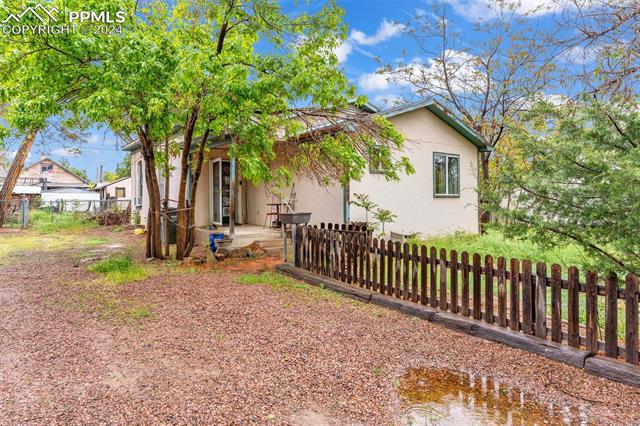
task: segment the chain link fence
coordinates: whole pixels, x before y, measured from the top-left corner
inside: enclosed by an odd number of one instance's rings
[[[0,223],[7,227],[19,227],[24,228],[28,226],[29,218],[29,210],[30,202],[28,198],[14,198],[7,201],[0,201]]]

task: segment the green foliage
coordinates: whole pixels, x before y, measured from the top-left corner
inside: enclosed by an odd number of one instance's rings
[[[98,225],[87,216],[80,213],[72,212],[52,213],[42,208],[41,210],[32,210],[29,214],[29,224],[30,228],[41,234],[54,234],[63,232],[70,233],[83,233]]]
[[[365,211],[365,221],[368,222],[369,212],[377,208],[379,206],[374,202],[373,202],[367,194],[354,193],[354,200],[351,201],[351,204],[364,209]]]
[[[385,236],[385,223],[393,223],[397,217],[397,215],[393,214],[390,210],[379,208],[374,212],[374,219],[382,225],[381,236]]]
[[[585,99],[575,104],[557,107],[546,103],[539,103],[525,117],[522,125],[514,129],[518,152],[522,152],[522,157],[502,165],[496,191],[486,191],[487,197],[507,236],[527,235],[546,248],[576,244],[588,253],[593,262],[590,267],[598,270],[639,271],[640,240],[636,237],[640,225],[640,193],[637,189],[640,182],[640,147],[640,114],[635,106],[614,101],[607,103]]]
[[[131,173],[131,154],[129,151],[125,156],[123,160],[116,166],[115,174],[115,180],[126,177],[129,177]]]
[[[239,276],[236,280],[239,284],[250,285],[265,285],[276,291],[285,292],[300,296],[309,301],[329,300],[334,301],[343,301],[343,299],[339,294],[323,288],[312,286],[280,274],[268,272],[258,274],[244,274]]]
[[[418,235],[408,240],[410,244],[425,245],[429,247],[433,246],[438,249],[455,250],[459,253],[465,251],[470,254],[477,253],[482,256],[489,255],[495,258],[502,256],[508,259],[513,258],[535,262],[542,261],[550,265],[557,262],[565,270],[570,266],[582,267],[592,262],[579,247],[570,244],[562,247],[543,247],[535,243],[534,235],[530,234],[521,235],[519,239],[506,237],[499,229],[490,229],[482,235],[460,232],[447,235],[425,237]]]
[[[89,270],[93,272],[104,274],[109,281],[117,285],[129,282],[141,280],[146,278],[150,275],[147,269],[134,262],[130,255],[123,255],[109,258],[98,262],[90,266]]]

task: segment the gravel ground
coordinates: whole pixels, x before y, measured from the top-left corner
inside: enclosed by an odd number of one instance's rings
[[[284,291],[261,285],[236,284],[237,271],[199,271],[151,265],[160,271],[147,279],[111,289],[116,304],[130,299],[152,307],[153,316],[129,322],[104,315],[97,296],[86,296],[97,276],[83,265],[73,267],[85,249],[74,248],[57,251],[26,253],[0,265],[0,423],[7,424],[395,424],[405,408],[396,393],[397,380],[409,367],[441,367],[490,377],[507,386],[517,387],[539,402],[581,408],[591,421],[601,424],[640,424],[640,390],[585,374],[581,371],[531,354],[445,329],[437,325],[319,291]],[[92,235],[108,235],[112,241],[140,247],[130,234],[93,230]]]

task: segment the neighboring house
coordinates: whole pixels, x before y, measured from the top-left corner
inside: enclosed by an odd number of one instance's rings
[[[19,176],[13,191],[14,197],[28,196],[33,197],[50,190],[65,188],[86,190],[90,187],[90,183],[86,180],[63,165],[43,155],[39,160],[27,166],[25,166]],[[0,185],[5,181],[7,171],[0,167]]]
[[[131,177],[125,177],[109,182],[100,182],[92,189],[100,194],[100,200],[115,199],[123,200],[124,199],[131,199],[132,195],[132,181]]]
[[[43,187],[43,190],[47,190],[61,188],[82,188],[87,189],[91,186],[87,180],[75,173],[63,165],[43,155],[39,160],[25,167],[20,174],[19,184],[22,180],[22,184],[39,185]]]
[[[296,211],[312,212],[312,223],[328,222],[339,223],[364,220],[364,210],[350,206],[354,193],[365,193],[382,208],[388,209],[397,216],[396,222],[386,226],[386,230],[405,233],[416,232],[432,235],[457,231],[478,232],[477,194],[479,154],[490,149],[477,134],[433,101],[422,101],[383,110],[368,106],[365,111],[387,117],[405,137],[407,141],[400,155],[407,156],[417,171],[412,176],[402,176],[399,182],[387,182],[382,175],[376,172],[375,164],[370,164],[369,171],[360,182],[351,182],[345,187],[335,184],[323,187],[307,179],[295,178],[292,187],[280,189],[281,198],[277,197],[264,185],[255,186],[238,176],[236,223],[262,225],[270,220],[267,215],[273,209],[267,204],[281,200],[290,201]],[[212,224],[226,226],[229,222],[228,207],[231,160],[228,155],[229,141],[224,140],[212,143],[198,186],[195,220],[197,227],[206,228]],[[149,201],[144,180],[144,164],[137,142],[132,142],[123,148],[132,152],[132,180],[135,204],[141,211],[141,217],[145,219]],[[170,176],[170,199],[177,199],[178,168]],[[173,159],[174,165],[178,165],[178,159]]]

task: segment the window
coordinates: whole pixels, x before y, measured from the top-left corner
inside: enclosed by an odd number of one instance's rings
[[[434,167],[434,197],[459,197],[459,181],[460,177],[459,156],[452,154],[434,153],[434,157],[433,161]]]
[[[379,145],[370,148],[369,163],[369,169],[371,174],[382,174],[383,172],[382,160],[383,152],[383,146]]]
[[[125,198],[126,196],[126,192],[124,187],[116,187],[116,189],[115,194],[116,198]]]
[[[136,205],[139,205],[138,206],[142,205],[143,189],[143,165],[141,160],[137,164],[137,184]]]
[[[53,164],[48,162],[45,162],[41,163],[41,172],[43,173],[52,172],[53,170]]]

